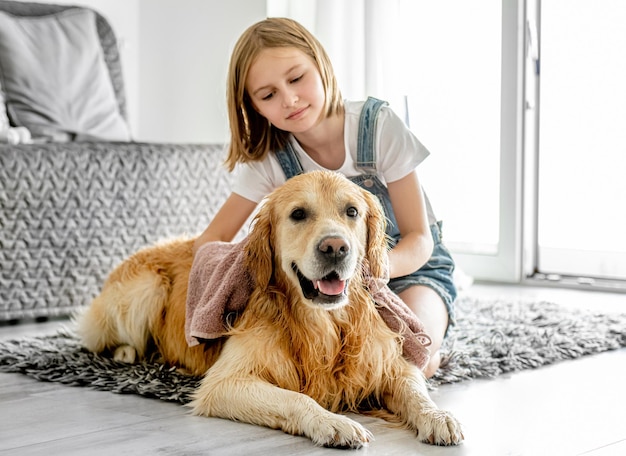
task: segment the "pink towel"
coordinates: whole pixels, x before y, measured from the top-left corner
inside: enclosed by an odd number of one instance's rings
[[[430,338],[425,332],[423,324],[415,314],[398,295],[396,295],[387,285],[389,278],[373,278],[369,271],[369,265],[365,261],[363,268],[366,285],[369,290],[381,316],[389,328],[400,334],[404,337],[403,350],[403,356],[421,369],[426,366],[430,358],[430,352],[428,348],[432,342]]]
[[[216,339],[224,334],[231,314],[237,314],[244,310],[254,285],[254,280],[244,265],[245,245],[247,238],[238,243],[212,242],[203,245],[196,254],[190,273],[186,309],[185,334],[189,346],[196,346],[203,340]],[[368,266],[364,264],[364,273],[366,281],[381,316],[390,329],[402,334],[404,338],[403,355],[421,369],[428,363],[430,339],[424,332],[423,324],[398,296],[389,289],[386,278],[371,278]]]
[[[254,285],[254,281],[244,266],[244,247],[246,239],[238,243],[218,242],[210,242],[202,246],[197,252],[190,272],[186,305],[185,336],[189,346],[199,345],[200,340],[215,339],[221,337],[226,332],[226,323],[232,313],[239,313],[244,310]]]

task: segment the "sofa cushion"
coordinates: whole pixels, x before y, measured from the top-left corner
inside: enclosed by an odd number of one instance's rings
[[[34,138],[41,137],[54,140],[90,140],[129,141],[130,137],[128,126],[120,113],[115,94],[104,59],[97,32],[94,12],[87,9],[74,8],[44,16],[20,17],[0,12],[0,86],[4,94],[7,111],[14,126],[27,126]]]

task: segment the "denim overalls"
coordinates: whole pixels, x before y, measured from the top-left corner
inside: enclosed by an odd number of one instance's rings
[[[364,104],[360,117],[358,132],[357,161],[356,166],[365,173],[349,179],[358,185],[377,196],[381,203],[388,221],[387,230],[390,248],[396,245],[400,238],[400,234],[392,207],[387,188],[376,175],[375,137],[377,116],[381,108],[386,102],[370,97]],[[413,273],[405,276],[391,279],[388,284],[391,290],[397,294],[414,285],[423,285],[431,288],[440,295],[445,304],[448,311],[450,324],[454,324],[454,309],[453,304],[457,294],[452,275],[454,268],[454,262],[448,250],[442,242],[441,231],[441,222],[436,222],[430,225],[434,243],[432,256],[425,265]],[[284,149],[277,151],[275,155],[287,179],[304,172],[291,143],[287,143]]]

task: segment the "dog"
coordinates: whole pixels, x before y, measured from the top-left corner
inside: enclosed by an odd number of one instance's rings
[[[366,428],[341,413],[373,413],[415,431],[420,441],[440,445],[453,445],[463,441],[461,425],[449,412],[439,410],[429,397],[424,374],[402,356],[403,338],[384,323],[364,281],[363,265],[367,263],[372,277],[385,277],[387,270],[386,218],[377,197],[335,172],[316,171],[293,177],[266,198],[256,215],[245,246],[245,264],[254,274],[255,284],[244,311],[234,320],[225,337],[190,348],[185,339],[185,311],[188,282],[193,260],[193,239],[171,241],[148,247],[128,258],[110,274],[100,294],[77,320],[77,331],[85,347],[96,353],[111,352],[116,360],[133,362],[147,358],[152,346],[167,364],[203,377],[189,405],[196,415],[219,417],[281,429],[289,434],[308,436],[316,445],[355,449],[367,444],[373,436]]]

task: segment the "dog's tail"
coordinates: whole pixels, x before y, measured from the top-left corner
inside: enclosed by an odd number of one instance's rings
[[[74,318],[76,331],[85,347],[92,352],[100,353],[106,350],[113,351],[117,360],[129,362],[134,362],[138,356],[141,359],[145,357],[151,338],[152,319],[161,314],[169,292],[169,285],[163,275],[147,269],[138,273],[131,279],[110,282],[105,285],[100,295],[95,298],[89,307],[77,314]]]

